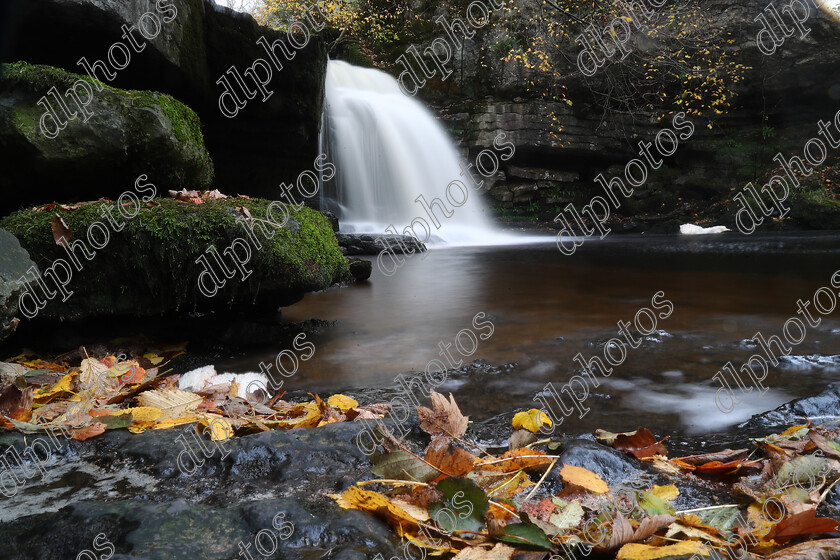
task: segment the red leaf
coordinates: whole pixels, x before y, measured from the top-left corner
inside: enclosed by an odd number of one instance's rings
[[[657,454],[667,456],[667,450],[661,442],[657,440],[650,430],[646,428],[639,427],[633,435],[629,436],[620,433],[614,440],[613,447],[631,454],[640,459],[653,456]]]

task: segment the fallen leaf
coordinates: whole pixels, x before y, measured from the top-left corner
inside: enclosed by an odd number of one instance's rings
[[[613,448],[629,453],[638,458],[644,458],[659,455],[667,456],[667,451],[664,445],[658,441],[649,429],[640,427],[632,435],[618,434],[613,443]]]
[[[457,531],[480,531],[484,526],[484,520],[489,508],[489,501],[484,491],[472,480],[459,477],[449,477],[438,483],[436,489],[443,494],[440,502],[432,503],[429,507],[429,516],[435,520],[439,529],[446,533],[451,533]],[[437,515],[444,510],[448,511],[446,515]]]
[[[51,228],[54,240],[57,245],[67,248],[69,247],[69,242],[72,236],[72,232],[60,215],[56,213],[53,219]]]
[[[195,394],[177,389],[170,390],[154,390],[141,393],[135,398],[141,406],[157,408],[162,412],[161,419],[172,418],[176,418],[189,411],[195,410],[202,401],[202,397]]]
[[[537,409],[531,409],[526,412],[520,412],[515,414],[512,421],[513,428],[517,430],[520,429],[524,429],[534,433],[540,432],[540,427],[544,425],[551,427],[553,424],[547,414]]]
[[[468,547],[458,552],[451,560],[510,560],[517,550],[502,543],[496,543],[494,547],[488,550],[480,547]]]
[[[447,476],[461,476],[470,471],[476,461],[476,457],[462,448],[452,445],[448,445],[441,447],[431,447],[426,451],[425,460]]]
[[[229,439],[233,436],[233,428],[229,420],[221,416],[212,415],[214,416],[203,417],[200,422],[201,425],[209,429],[210,430],[204,429],[205,433],[208,432],[212,441],[225,441]]]
[[[521,448],[516,450],[506,452],[498,458],[482,460],[476,463],[475,468],[477,470],[507,472],[513,472],[524,469],[529,470],[542,470],[553,462],[552,458],[547,457],[545,453],[541,451],[525,448]]]
[[[570,465],[565,465],[559,470],[559,475],[565,484],[583,489],[594,494],[603,494],[610,490],[608,486],[599,475],[584,468]]]
[[[84,427],[73,430],[72,439],[83,441],[101,434],[106,430],[106,424],[99,422],[95,422]]]
[[[828,560],[832,557],[824,553],[837,552],[840,548],[840,539],[827,539],[822,540],[804,542],[774,553],[766,557],[767,560],[813,560],[816,558]]]
[[[616,560],[658,560],[671,557],[681,557],[696,554],[703,556],[710,556],[708,549],[703,544],[696,541],[684,541],[676,544],[664,546],[653,546],[642,544],[633,543],[624,545],[618,552],[616,556]]]
[[[371,470],[375,475],[384,478],[425,482],[435,479],[442,474],[439,470],[429,464],[419,457],[407,451],[398,450],[374,457],[372,461],[374,466]]]
[[[544,531],[532,523],[517,523],[505,525],[502,535],[494,535],[495,539],[514,544],[536,547],[547,550],[554,550],[554,545],[548,538]]]
[[[468,417],[463,416],[451,393],[448,400],[441,394],[431,390],[431,398],[434,410],[419,406],[417,410],[421,428],[427,433],[433,436],[444,435],[455,438],[459,438],[465,434],[468,426]]]
[[[330,406],[338,409],[345,413],[349,410],[358,406],[359,404],[355,399],[341,394],[337,394],[329,397],[326,403]]]
[[[801,535],[836,532],[840,523],[833,519],[816,517],[816,509],[810,509],[794,515],[778,523],[767,535],[767,540],[772,539],[781,544]]]
[[[584,512],[580,502],[574,501],[563,507],[561,511],[555,513],[550,516],[549,522],[553,525],[562,530],[572,529],[578,526],[583,518]]]

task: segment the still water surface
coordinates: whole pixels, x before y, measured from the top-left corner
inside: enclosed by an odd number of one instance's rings
[[[840,233],[739,235],[734,233],[714,236],[626,235],[588,240],[571,256],[564,256],[550,243],[501,247],[436,249],[423,256],[413,256],[390,278],[376,268],[369,282],[313,294],[283,311],[285,321],[298,322],[314,317],[336,322],[315,337],[316,353],[284,387],[323,392],[369,388],[393,388],[396,373],[421,372],[432,358],[440,358],[439,342],[452,343],[459,330],[471,327],[475,313],[485,312],[495,325],[494,333],[465,361],[482,360],[453,373],[443,389],[454,393],[464,412],[479,420],[511,412],[515,407],[534,407],[533,397],[550,381],[558,388],[581,369],[572,359],[579,351],[586,357],[603,354],[605,341],[618,335],[618,320],[628,321],[661,290],[674,306],[674,310],[637,349],[628,348],[627,357],[585,402],[592,409],[583,419],[573,416],[564,421],[564,431],[587,431],[597,428],[624,430],[643,424],[662,431],[699,432],[723,430],[762,410],[769,410],[790,399],[819,392],[828,382],[840,380],[840,306],[820,323],[764,381],[769,390],[761,397],[754,390],[730,414],[723,414],[715,407],[713,375],[729,360],[738,366],[757,350],[749,339],[759,330],[767,337],[780,334],[785,321],[797,313],[796,299],[809,299],[840,267]],[[219,364],[220,370],[253,371],[260,360],[273,360],[280,348],[271,348]]]

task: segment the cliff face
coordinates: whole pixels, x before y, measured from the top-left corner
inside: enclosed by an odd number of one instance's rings
[[[220,189],[277,198],[279,182],[289,182],[310,166],[317,154],[327,55],[324,42],[314,34],[301,49],[290,49],[288,35],[260,26],[250,17],[217,6],[210,0],[129,0],[114,2],[95,0],[12,0],[4,2],[0,38],[0,63],[21,61],[58,67],[83,75],[92,67],[95,76],[109,86],[133,90],[150,90],[168,93],[197,112],[203,125],[206,144],[215,164],[216,184]],[[52,181],[32,172],[25,189],[19,189],[4,201],[10,211],[23,203],[69,199],[77,185],[106,194],[125,190],[108,176],[68,176],[59,189]],[[264,91],[249,99],[240,89],[235,92],[243,103],[234,114],[230,96],[225,100],[227,111],[220,110],[220,98],[226,90],[224,80],[236,85],[234,73],[240,77],[259,60],[254,70],[263,81],[271,72]],[[279,48],[275,51],[282,68],[278,70],[260,41],[270,45],[279,40],[295,55],[290,61],[283,57]],[[129,61],[120,68],[127,53]],[[140,37],[141,26],[147,33]]]
[[[523,6],[519,11],[492,10],[490,22],[468,39],[456,31],[463,47],[454,49],[448,79],[431,78],[417,94],[437,110],[471,163],[481,151],[490,147],[498,132],[505,132],[516,147],[516,154],[493,179],[484,182],[488,198],[502,217],[550,222],[570,202],[579,208],[604,190],[593,181],[601,173],[608,179],[623,173],[626,162],[640,157],[638,141],[651,141],[670,121],[643,109],[617,110],[606,108],[599,93],[610,89],[609,77],[604,71],[587,78],[575,64],[582,47],[571,36],[548,49],[561,75],[551,76],[514,59],[505,61],[499,55],[521,46],[523,34],[546,18],[538,7]],[[802,26],[811,30],[804,39],[797,31],[768,56],[759,50],[755,35],[763,28],[756,20],[768,2],[749,0],[739,2],[715,1],[701,5],[700,31],[714,37],[716,29],[726,29],[733,41],[723,49],[731,61],[744,66],[740,81],[731,84],[733,105],[721,114],[688,115],[696,130],[660,168],[649,173],[647,179],[612,215],[626,230],[659,227],[672,231],[677,223],[705,218],[733,225],[737,206],[731,197],[750,180],[763,185],[780,167],[772,158],[777,153],[802,156],[804,142],[817,135],[817,120],[832,121],[840,105],[840,24],[824,12],[814,9]],[[815,174],[810,177],[812,191],[792,193],[791,197],[811,208],[826,205],[819,221],[805,215],[792,216],[791,225],[814,227],[840,227],[838,194]],[[457,17],[465,17],[466,9],[448,11],[415,1],[411,8],[430,22],[443,15],[450,24]],[[422,52],[436,36],[455,44],[441,23],[416,29],[419,40],[413,43]],[[405,68],[394,57],[405,53],[405,43],[376,61],[397,76]],[[652,46],[644,28],[633,31],[628,47],[643,54]],[[835,176],[838,152],[831,150],[820,171]],[[570,103],[548,100],[545,91],[562,91]],[[537,96],[533,83],[552,84]]]

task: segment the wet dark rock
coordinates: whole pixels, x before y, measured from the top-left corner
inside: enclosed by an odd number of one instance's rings
[[[372,261],[355,258],[348,258],[350,273],[357,281],[360,281],[369,279],[372,273]]]
[[[425,244],[420,242],[412,236],[376,234],[367,234],[361,233],[357,234],[337,233],[340,246],[346,255],[363,255],[372,256],[380,254],[384,249],[399,254],[411,254],[417,252],[422,252],[426,250]]]
[[[840,383],[832,383],[822,392],[814,396],[794,400],[779,407],[774,410],[756,415],[738,427],[746,430],[775,428],[783,425],[787,426],[798,423],[805,419],[809,419],[818,424],[823,423],[840,418]]]
[[[177,466],[178,456],[188,457],[180,439],[186,428],[145,432],[137,435],[119,429],[85,442],[59,440],[62,445],[46,468],[46,479],[32,478],[12,498],[5,498],[0,537],[8,546],[0,558],[32,559],[73,558],[84,549],[91,549],[94,536],[103,532],[119,553],[131,558],[180,559],[208,558],[231,559],[239,554],[238,542],[252,543],[259,530],[272,530],[272,521],[279,511],[295,526],[294,532],[277,549],[283,552],[273,558],[293,559],[319,557],[331,550],[352,559],[361,554],[368,558],[380,552],[387,557],[395,554],[398,541],[388,525],[362,512],[340,510],[326,493],[340,492],[364,477],[371,464],[353,441],[362,424],[343,423],[312,430],[274,431],[238,438],[224,443],[226,451],[205,440],[208,458],[191,438],[199,465],[186,458],[183,462],[194,474],[184,474]],[[19,434],[0,435],[0,445],[24,448],[23,437]]]
[[[599,475],[609,485],[614,485],[626,480],[640,477],[648,473],[648,469],[643,468],[639,462],[626,454],[607,447],[596,442],[580,439],[564,440],[563,452],[560,460],[563,464],[581,467],[585,468]]]

